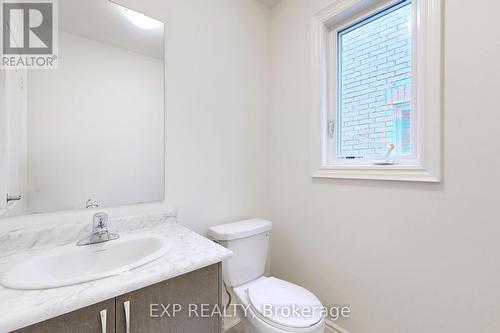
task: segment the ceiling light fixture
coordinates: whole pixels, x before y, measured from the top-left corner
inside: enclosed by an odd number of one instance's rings
[[[147,16],[143,14],[127,8],[123,8],[123,11],[126,18],[132,23],[136,26],[142,29],[149,30],[157,29],[163,26],[163,23],[159,21]]]

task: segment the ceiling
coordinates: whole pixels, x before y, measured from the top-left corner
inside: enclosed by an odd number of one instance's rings
[[[276,5],[283,0],[258,0],[260,1],[270,8],[274,7]]]
[[[105,0],[65,0],[59,2],[59,26],[60,30],[75,34],[107,44],[111,44],[126,49],[163,60],[164,56],[164,29],[145,30],[137,27],[130,22],[123,14],[124,8],[109,1]]]

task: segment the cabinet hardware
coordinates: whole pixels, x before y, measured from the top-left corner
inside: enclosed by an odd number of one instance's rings
[[[130,333],[130,301],[127,301],[125,302],[124,303],[125,318],[126,322],[126,333]]]
[[[106,309],[101,311],[100,312],[101,323],[102,333],[106,333],[107,323],[107,311]]]

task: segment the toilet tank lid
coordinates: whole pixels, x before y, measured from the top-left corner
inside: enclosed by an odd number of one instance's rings
[[[231,223],[214,226],[209,229],[208,233],[211,238],[215,240],[227,241],[228,240],[234,240],[249,237],[269,231],[272,229],[272,222],[258,218]]]

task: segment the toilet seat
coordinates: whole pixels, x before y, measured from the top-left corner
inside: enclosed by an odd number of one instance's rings
[[[305,288],[273,277],[259,279],[246,288],[246,292],[248,297],[248,303],[257,317],[268,324],[279,329],[287,331],[299,331],[306,330],[318,324],[323,321],[323,306],[317,297]]]

